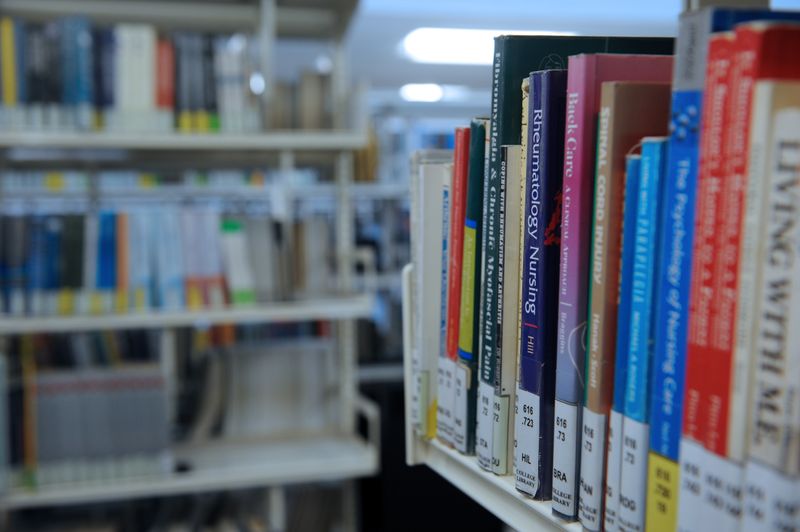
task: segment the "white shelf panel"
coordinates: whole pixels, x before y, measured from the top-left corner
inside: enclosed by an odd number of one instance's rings
[[[190,465],[188,472],[167,474],[163,476],[104,482],[70,484],[41,488],[36,491],[13,490],[0,501],[0,506],[9,510],[59,505],[69,505],[131,499],[292,484],[297,483],[341,480],[375,474],[378,469],[378,453],[375,447],[355,437],[315,436],[276,442],[225,442],[175,450],[176,459]]]
[[[117,314],[70,316],[36,317],[0,317],[0,335],[17,334],[90,331],[143,328],[147,329],[198,325],[262,323],[322,320],[342,320],[369,317],[372,311],[374,300],[371,294],[353,296],[322,298],[310,300],[271,303],[260,306],[189,311]]]
[[[145,199],[170,200],[190,197],[197,198],[254,199],[267,200],[274,196],[278,189],[296,200],[328,198],[334,200],[338,191],[338,185],[329,183],[313,183],[311,184],[283,185],[267,184],[260,186],[240,187],[167,185],[151,188],[136,188],[104,189],[96,192],[98,198]],[[346,186],[347,195],[356,200],[400,200],[408,198],[409,190],[407,185],[388,183],[373,182],[352,184]],[[29,200],[47,198],[64,198],[77,199],[86,198],[95,193],[88,190],[50,189],[22,189],[18,190],[0,190],[0,195],[4,198]],[[399,282],[399,272],[393,274]]]
[[[578,522],[568,522],[553,515],[550,502],[536,501],[524,496],[515,489],[513,476],[498,476],[485,471],[478,466],[476,458],[466,456],[435,441],[426,442],[418,441],[416,450],[422,457],[422,461],[431,468],[504,522],[520,532],[548,530],[578,532],[583,529]]]
[[[212,152],[239,151],[249,150],[327,152],[351,151],[364,147],[367,142],[366,135],[352,131],[297,131],[291,130],[260,133],[247,135],[214,133],[202,134],[184,134],[88,132],[39,132],[25,131],[0,133],[0,148],[94,149]]]

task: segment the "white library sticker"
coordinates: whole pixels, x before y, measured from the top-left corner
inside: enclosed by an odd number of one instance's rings
[[[493,399],[492,408],[493,435],[492,438],[492,471],[499,475],[505,475],[509,473],[508,450],[509,442],[508,438],[509,426],[509,397],[495,395]]]
[[[609,417],[608,434],[607,464],[605,494],[605,512],[604,525],[606,530],[616,530],[617,526],[616,522],[618,509],[618,495],[620,483],[621,463],[621,455],[623,424],[623,415],[619,412],[612,410]]]
[[[454,393],[453,416],[453,442],[456,449],[463,453],[467,453],[468,413],[468,392],[467,388],[469,381],[469,371],[467,367],[457,362],[455,366],[453,391]]]
[[[438,367],[437,430],[438,437],[449,444],[453,445],[453,409],[455,400],[453,379],[455,370],[455,361],[446,357],[440,357]]]
[[[741,495],[742,469],[740,465],[708,450],[704,450],[702,486],[703,497],[706,515],[708,515],[710,523],[722,530],[737,529],[739,525],[739,520],[741,513]]]
[[[516,398],[515,419],[514,465],[515,483],[517,489],[530,496],[535,496],[539,488],[540,483],[539,474],[540,408],[540,401],[539,396],[530,392],[517,388]]]
[[[480,381],[478,385],[478,402],[476,440],[476,452],[479,464],[483,469],[492,470],[492,437],[493,433],[492,412],[492,408],[494,393],[494,387],[490,384]]]
[[[603,482],[604,478],[603,472],[605,463],[605,454],[604,450],[606,438],[605,436],[606,416],[600,413],[596,413],[587,408],[583,408],[581,455],[579,512],[580,520],[584,528],[591,531],[599,531],[602,527]]]
[[[576,516],[576,483],[577,477],[576,456],[578,441],[578,406],[556,400],[555,405],[553,472],[553,481],[552,506],[554,511],[566,516]]]
[[[625,416],[623,423],[622,452],[618,514],[618,522],[620,529],[635,531],[643,531],[645,522],[645,506],[647,482],[647,459],[649,444],[649,425]]]
[[[703,523],[703,512],[702,495],[703,447],[698,443],[682,437],[680,445],[680,480],[678,514],[678,531],[683,532],[697,531]]]

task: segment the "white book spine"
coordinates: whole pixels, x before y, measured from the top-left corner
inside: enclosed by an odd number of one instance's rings
[[[420,298],[417,308],[420,315],[418,321],[421,336],[420,353],[421,360],[420,375],[421,397],[420,412],[422,433],[426,437],[432,437],[435,433],[436,395],[436,377],[442,340],[440,322],[442,299],[441,271],[446,265],[442,257],[444,204],[445,193],[449,188],[452,177],[452,163],[447,163],[421,164],[419,189],[420,197],[420,210],[419,229],[424,229],[420,241],[422,245],[419,256],[422,266],[419,273],[417,292]]]
[[[449,445],[453,445],[453,436],[452,415],[454,398],[453,391],[453,361],[448,358],[446,341],[447,333],[448,275],[449,256],[452,244],[449,240],[452,197],[452,173],[442,186],[442,212],[441,229],[442,233],[441,255],[439,320],[440,328],[437,376],[437,437]]]
[[[514,424],[512,418],[515,401],[519,339],[521,256],[520,251],[521,229],[520,220],[522,208],[524,182],[521,174],[521,145],[502,146],[505,186],[504,224],[501,233],[504,243],[499,260],[504,265],[502,273],[502,290],[499,294],[498,302],[501,306],[498,310],[502,318],[502,342],[499,348],[500,357],[496,371],[500,378],[495,388],[495,397],[493,403],[493,416],[494,432],[492,452],[492,469],[496,474],[505,475],[510,473],[513,463]]]

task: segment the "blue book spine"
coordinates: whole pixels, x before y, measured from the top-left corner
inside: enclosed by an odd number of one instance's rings
[[[627,156],[626,161],[626,180],[620,277],[617,329],[617,337],[615,361],[613,399],[612,408],[615,412],[624,413],[625,409],[625,393],[628,362],[628,355],[630,328],[632,276],[633,272],[637,214],[638,214],[638,193],[640,184],[641,160],[640,156]]]
[[[654,288],[658,265],[658,226],[660,218],[661,185],[665,171],[667,139],[658,138],[645,138],[642,143],[641,165],[633,256],[633,264],[631,280],[630,324],[627,373],[625,395],[625,416],[642,423],[648,422],[650,356],[653,345],[653,310]]]
[[[678,461],[682,421],[689,309],[689,300],[691,273],[691,256],[694,234],[695,198],[699,153],[698,149],[702,91],[687,91],[673,92],[671,133],[669,147],[667,178],[664,187],[664,207],[661,225],[661,267],[656,289],[655,312],[656,320],[650,426],[650,449],[672,460]]]
[[[116,215],[112,212],[102,212],[99,216],[99,245],[97,259],[97,288],[100,290],[114,290],[116,286]]]
[[[93,61],[92,55],[93,41],[91,29],[89,21],[84,17],[78,17],[73,21],[75,34],[74,38],[76,45],[76,100],[78,104],[91,104],[93,100],[93,69],[92,65]]]
[[[552,455],[555,388],[556,320],[560,250],[561,201],[566,95],[566,70],[548,70],[531,73],[528,115],[526,181],[524,211],[521,299],[522,309],[519,368],[517,422],[517,443],[515,475],[518,489],[540,499],[550,499],[552,490]],[[531,448],[539,452],[527,453]]]
[[[47,288],[47,263],[46,230],[45,226],[46,220],[44,216],[34,215],[30,217],[29,239],[30,250],[28,283],[27,290],[29,295],[27,313],[34,315],[42,313],[41,302],[41,296]]]

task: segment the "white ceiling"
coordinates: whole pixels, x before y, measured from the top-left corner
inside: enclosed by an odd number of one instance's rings
[[[397,51],[404,36],[418,27],[450,27],[510,30],[541,30],[574,32],[581,35],[672,36],[675,32],[682,0],[361,0],[350,26],[346,40],[350,72],[354,81],[366,81],[372,88],[373,100],[398,99],[396,90],[405,83],[437,83],[465,86],[475,93],[475,101],[483,102],[490,85],[489,66],[428,65],[413,63]],[[325,51],[324,47],[309,43],[289,42],[279,43],[278,54],[279,77],[294,77],[280,65],[305,65],[312,66],[315,58]],[[773,7],[800,9],[800,0],[772,0]]]

